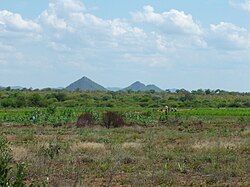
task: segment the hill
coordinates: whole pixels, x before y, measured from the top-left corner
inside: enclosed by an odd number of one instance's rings
[[[16,86],[10,86],[9,85],[10,89],[15,90],[22,90],[23,88],[24,87]],[[6,89],[8,87],[4,87],[0,86],[0,90]]]
[[[72,83],[68,86],[66,88],[67,90],[72,91],[80,90],[83,91],[107,91],[107,89],[91,80],[85,76],[80,79]]]
[[[164,91],[158,87],[157,86],[152,84],[153,85],[147,85],[146,87],[146,91],[155,90],[153,91],[159,92]]]
[[[11,86],[11,89],[14,90],[22,90],[24,88],[20,86]]]
[[[138,81],[136,81],[136,82],[127,87],[122,90],[125,91],[129,91],[127,90],[136,91],[148,91],[153,90],[157,92],[161,92],[162,90],[158,87],[152,84],[148,85],[146,85]]]

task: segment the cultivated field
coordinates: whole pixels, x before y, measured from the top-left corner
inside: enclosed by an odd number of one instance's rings
[[[10,179],[9,183],[30,185],[61,186],[246,186],[250,186],[249,175],[249,161],[250,149],[249,145],[250,131],[250,109],[246,107],[236,108],[225,107],[221,108],[209,107],[178,107],[177,112],[163,112],[161,106],[154,107],[134,105],[124,107],[90,106],[73,106],[69,107],[63,106],[58,101],[57,105],[51,105],[44,107],[24,107],[16,108],[12,107],[0,109],[0,132],[1,179],[4,180],[3,169],[10,167],[5,178]],[[117,111],[117,118],[121,118],[123,123],[117,127],[105,128],[105,111]],[[91,123],[80,124],[81,128],[76,126],[78,116],[83,113],[91,114]],[[134,103],[128,99],[141,94],[126,95],[127,102]],[[234,96],[228,96],[228,100],[234,101]],[[207,96],[213,98],[220,96]],[[197,96],[199,99],[204,96]],[[114,105],[118,105],[115,101]]]

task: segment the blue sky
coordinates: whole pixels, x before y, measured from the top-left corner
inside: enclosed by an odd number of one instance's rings
[[[112,86],[125,87],[137,80],[141,81],[147,84],[153,83],[164,89],[169,88],[177,88],[196,89],[200,88],[221,89],[240,91],[250,91],[250,0],[191,0],[187,1],[179,0],[104,0],[38,0],[34,1],[26,0],[0,0],[0,85],[4,86],[11,85],[17,85],[37,88],[66,86],[73,81],[81,77],[86,76],[105,86]]]

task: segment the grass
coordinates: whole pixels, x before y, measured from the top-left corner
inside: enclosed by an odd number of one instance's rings
[[[22,125],[18,120],[16,124],[2,123],[0,127],[1,136],[7,137],[14,163],[25,162],[28,175],[25,179],[25,184],[47,184],[51,186],[212,186],[246,186],[250,186],[249,175],[249,134],[250,126],[249,109],[203,109],[199,110],[180,110],[177,115],[170,116],[166,122],[151,124],[151,119],[157,121],[158,115],[147,114],[143,110],[137,114],[131,113],[131,121],[145,122],[145,124],[135,124],[123,127],[107,129],[99,125],[91,127],[77,128],[73,125],[64,124],[60,126],[32,124]],[[20,113],[7,110],[4,111],[15,116],[23,115],[28,109],[23,109]],[[137,119],[138,115],[149,121]],[[0,116],[4,115],[1,110]]]
[[[178,114],[186,116],[250,116],[250,109],[246,108],[197,108],[199,109],[195,108],[197,109],[180,110],[178,113]]]
[[[99,123],[101,123],[102,114],[106,111],[116,111],[122,114],[125,119],[128,123],[134,123],[138,124],[147,125],[157,124],[160,116],[164,114],[155,108],[145,108],[139,107],[123,108],[117,107],[112,109],[103,107],[99,108],[93,107],[75,107],[71,108],[63,107],[58,107],[53,113],[47,108],[33,108],[11,109],[0,109],[0,123],[21,124],[40,124],[45,125],[47,124],[58,125],[66,123],[71,123],[75,122],[78,116],[83,113],[87,111],[92,113],[95,119]],[[204,118],[227,117],[229,118],[242,117],[242,120],[250,116],[250,108],[201,108],[197,109],[181,109],[177,112],[169,114],[173,116],[184,118],[200,117]]]

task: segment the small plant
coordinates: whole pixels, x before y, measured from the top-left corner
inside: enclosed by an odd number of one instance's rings
[[[167,121],[168,119],[168,115],[164,114],[161,114],[159,118],[159,122],[162,122],[163,123]]]
[[[78,117],[78,118],[76,126],[79,127],[89,126],[93,124],[94,124],[94,118],[92,114],[87,112],[88,113],[85,113]]]
[[[122,116],[116,112],[112,112],[108,111],[109,112],[105,112],[103,115],[103,122],[105,127],[108,128],[114,127],[115,128],[120,127],[124,125],[125,125],[125,124],[124,120]]]
[[[15,181],[12,186],[15,187],[23,187],[25,186],[24,182],[24,178],[26,177],[25,169],[25,165],[22,163],[20,164],[18,164],[17,167],[16,177]]]
[[[53,142],[51,143],[47,146],[43,146],[41,150],[40,149],[41,154],[50,158],[51,159],[55,158],[55,155],[56,157],[59,153],[61,149],[61,147],[57,142]]]
[[[55,114],[57,109],[56,106],[50,106],[46,108],[46,113],[50,115],[54,115]]]
[[[12,158],[9,151],[7,144],[7,142],[4,138],[0,137],[0,186],[3,187],[23,187],[25,186],[24,181],[26,174],[24,168],[24,164],[17,164],[17,170],[15,174],[13,171],[13,167],[11,167],[11,164]],[[13,176],[14,174],[14,178]]]
[[[0,169],[0,186],[8,186],[10,181],[9,174],[11,170],[10,164],[11,160],[11,155],[10,157],[9,151],[7,147],[7,141],[1,137],[0,138]]]

